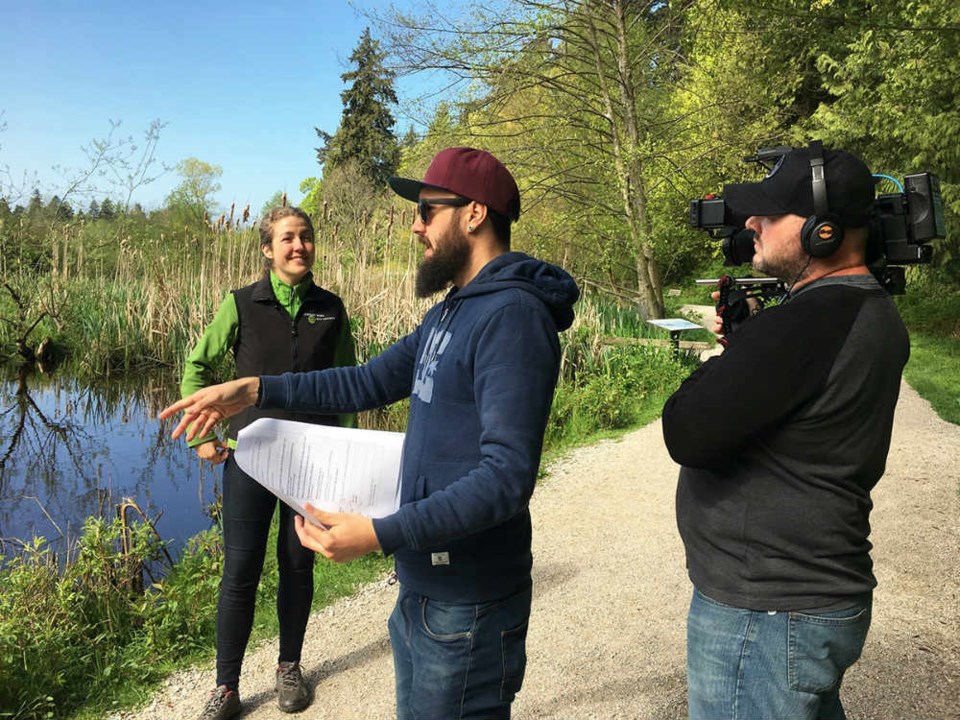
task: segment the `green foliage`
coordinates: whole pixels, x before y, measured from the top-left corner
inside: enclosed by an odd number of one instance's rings
[[[286,202],[286,193],[282,191],[277,191],[264,203],[260,211],[261,218],[274,208],[283,206]],[[301,184],[301,190],[303,190],[303,184]],[[311,209],[306,211],[310,213]],[[302,202],[300,207],[303,207]]]
[[[326,169],[323,180],[312,187],[305,201],[316,220],[318,236],[326,235],[334,242],[343,244],[348,253],[338,256],[338,262],[378,262],[384,260],[385,227],[374,227],[373,218],[386,212],[392,199],[386,196],[382,188],[371,181],[360,160],[352,158]]]
[[[322,183],[318,177],[309,177],[300,182],[299,191],[303,194],[303,198],[300,203],[300,207],[312,217],[314,218],[318,216],[322,209]]]
[[[545,437],[545,449],[555,450],[586,443],[597,437],[634,427],[658,416],[665,400],[697,364],[697,360],[684,353],[677,356],[669,346],[650,343],[665,339],[645,321],[637,309],[622,306],[588,293],[578,305],[578,315],[573,327],[561,336],[563,359],[561,373]]]
[[[940,275],[931,271],[921,272],[917,270],[909,280],[907,294],[897,298],[897,303],[911,338],[911,356],[904,373],[907,380],[933,407],[941,417],[953,423],[960,424],[960,289],[953,283],[945,283]]]
[[[960,276],[960,188],[960,110],[957,103],[960,87],[960,6],[948,0],[925,0],[905,3],[875,2],[867,21],[857,17],[844,18],[847,22],[860,24],[844,46],[832,52],[824,50],[817,56],[817,66],[832,102],[822,104],[803,127],[834,144],[859,152],[875,171],[898,176],[927,169],[939,175],[943,183],[943,196],[947,217],[948,237],[938,242],[934,261],[956,281]]]
[[[940,417],[955,424],[960,424],[960,343],[960,339],[956,335],[945,337],[916,332],[911,334],[911,358],[905,370],[905,377],[910,384],[922,397],[928,401]]]
[[[317,149],[317,162],[325,168],[325,173],[352,161],[357,164],[368,180],[379,187],[385,184],[387,177],[393,175],[399,159],[399,145],[393,131],[395,120],[388,107],[398,102],[393,86],[394,74],[383,66],[385,54],[381,52],[379,42],[373,39],[367,27],[350,57],[355,69],[341,75],[341,79],[350,85],[341,95],[343,110],[339,127],[333,136],[316,127],[317,134],[324,146]]]
[[[215,611],[222,568],[222,537],[218,528],[212,528],[190,539],[180,558],[161,581],[153,584],[144,599],[143,612],[144,631],[138,639],[149,653],[174,658],[179,656],[192,657],[207,653],[215,637]]]
[[[85,525],[74,552],[64,562],[39,538],[0,565],[0,677],[0,716],[26,720],[68,716],[81,709],[84,715],[102,717],[105,709],[145,697],[150,687],[172,668],[210,657],[214,649],[216,604],[222,565],[222,537],[217,527],[191,538],[181,557],[162,580],[144,590],[142,580],[143,567],[157,561],[162,547],[145,524],[124,528],[119,521],[108,522],[91,518]],[[343,566],[318,558],[315,566],[315,610],[388,572],[393,564],[376,554]],[[276,524],[275,520],[257,602],[255,640],[276,634]],[[122,550],[125,532],[127,551]]]
[[[118,551],[125,531],[118,520],[111,523],[91,518],[86,522],[75,553],[61,569],[59,559],[40,539],[0,566],[0,673],[6,680],[0,684],[0,707],[14,709],[14,716],[26,719],[46,717],[54,707],[61,714],[81,705],[105,687],[142,674],[150,665],[138,668],[135,661],[124,654],[126,641],[144,631],[142,588],[142,567],[156,560],[161,547],[144,527],[134,528],[128,536],[129,553]]]
[[[544,443],[549,450],[583,443],[606,432],[627,429],[658,416],[664,401],[679,385],[692,369],[692,362],[684,357],[674,358],[670,348],[635,345],[604,348],[598,355],[593,355],[590,365],[580,367],[577,378],[562,380],[557,389]],[[570,340],[570,345],[587,342],[588,338],[582,337]]]
[[[221,188],[217,180],[222,174],[222,168],[191,157],[180,161],[176,167],[176,172],[182,179],[181,183],[170,192],[165,201],[165,207],[172,216],[174,224],[181,224],[196,228],[202,225],[208,217],[213,197]]]

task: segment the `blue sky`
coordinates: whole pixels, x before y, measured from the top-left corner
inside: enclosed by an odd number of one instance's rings
[[[111,121],[121,121],[115,137],[131,136],[139,143],[153,119],[163,123],[156,158],[171,167],[188,156],[222,167],[221,190],[215,198],[221,207],[250,203],[255,214],[276,191],[287,191],[292,203],[300,200],[300,180],[319,174],[314,149],[319,142],[313,127],[335,132],[342,112],[340,76],[349,69],[348,59],[368,21],[355,9],[373,10],[389,6],[388,0],[365,0],[352,6],[345,0],[258,1],[110,0],[0,0],[0,110],[6,129],[0,133],[0,172],[0,185],[21,187],[24,173],[37,177],[43,195],[62,194],[69,178],[90,165],[80,148],[108,135]],[[135,193],[133,199],[147,208],[157,207],[180,180],[173,171]],[[413,79],[396,83],[400,100],[418,93]],[[413,122],[395,110],[398,136]]]

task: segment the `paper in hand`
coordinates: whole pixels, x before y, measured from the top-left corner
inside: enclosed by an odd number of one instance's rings
[[[234,459],[240,468],[314,524],[318,524],[302,506],[307,503],[317,508],[333,512],[352,512],[375,518],[391,514],[399,508],[400,466],[404,433],[344,428],[282,420],[261,418],[239,431]]]

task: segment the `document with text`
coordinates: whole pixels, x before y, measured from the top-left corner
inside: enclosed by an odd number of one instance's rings
[[[307,503],[326,511],[358,513],[373,518],[383,517],[396,511],[399,506],[401,456],[404,433],[344,428],[282,420],[261,418],[239,431],[234,459],[240,468],[310,521],[316,523],[302,507]]]

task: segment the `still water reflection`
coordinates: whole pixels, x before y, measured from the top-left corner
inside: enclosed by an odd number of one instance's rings
[[[0,537],[7,553],[12,549],[11,539],[25,540],[39,535],[55,543],[74,540],[87,516],[115,517],[117,504],[130,497],[155,524],[160,537],[168,541],[171,553],[178,554],[187,538],[212,525],[207,510],[219,488],[220,471],[200,462],[182,441],[169,440],[170,422],[162,423],[155,418],[160,409],[178,397],[178,378],[165,374],[112,379],[99,385],[85,385],[69,378],[13,369],[0,376]]]

